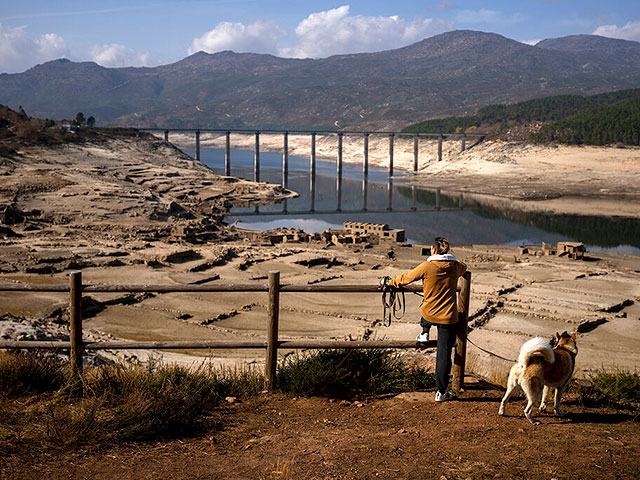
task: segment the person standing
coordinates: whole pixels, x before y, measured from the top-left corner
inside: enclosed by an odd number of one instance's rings
[[[455,395],[448,391],[449,377],[451,370],[451,356],[456,337],[458,315],[456,297],[458,279],[466,272],[466,265],[456,259],[454,255],[449,252],[450,248],[448,240],[443,237],[436,237],[431,247],[431,255],[426,260],[411,271],[390,279],[387,285],[398,288],[420,279],[423,281],[424,300],[420,307],[422,332],[415,338],[419,342],[429,341],[429,333],[432,325],[436,325],[437,331],[436,380],[437,391],[434,399],[438,402],[447,401],[453,399]]]

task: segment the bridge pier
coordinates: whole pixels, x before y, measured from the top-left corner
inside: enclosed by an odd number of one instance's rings
[[[368,173],[368,149],[369,133],[364,133],[363,158],[363,169],[362,190],[362,194],[363,202],[362,206],[363,212],[367,210]]]
[[[195,141],[196,145],[195,146],[196,150],[195,153],[195,157],[196,161],[200,161],[200,131],[196,129],[195,136]]]
[[[337,205],[337,211],[341,210],[342,191],[343,159],[343,133],[339,132],[338,135],[337,158],[337,170],[336,183]]]
[[[316,174],[316,134],[314,131],[311,135],[311,141],[310,164],[310,208],[311,212],[315,211],[315,196]]]
[[[259,182],[260,180],[260,143],[259,138],[260,134],[258,130],[255,133],[255,142],[254,165],[254,181]]]
[[[388,173],[389,177],[393,177],[394,151],[394,135],[392,132],[389,136],[389,166]]]
[[[230,133],[228,130],[225,135],[225,141],[226,139],[225,146],[225,176],[230,176],[231,160],[230,156],[231,154],[230,137]]]
[[[284,132],[283,137],[283,151],[282,174],[282,186],[287,189],[288,186],[288,162],[289,158],[288,147],[288,132]]]

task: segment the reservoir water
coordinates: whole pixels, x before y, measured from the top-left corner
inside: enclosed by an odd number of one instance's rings
[[[335,161],[316,160],[314,190],[311,196],[310,160],[306,157],[289,156],[287,188],[298,193],[299,197],[287,200],[279,204],[247,209],[233,208],[228,222],[238,222],[239,226],[262,231],[280,227],[300,228],[308,232],[320,232],[329,228],[342,228],[343,221],[353,221],[388,224],[390,228],[404,228],[410,243],[430,243],[435,236],[446,236],[453,244],[494,244],[515,246],[525,244],[555,243],[559,241],[577,241],[586,243],[588,251],[608,251],[621,253],[640,254],[640,219],[567,215],[552,215],[536,212],[524,212],[506,207],[478,203],[453,190],[444,192],[434,189],[412,187],[406,184],[406,174],[397,171],[391,181],[385,168],[369,166],[367,181],[363,181],[362,164],[343,163],[342,181],[338,185]],[[260,181],[283,185],[281,153],[260,152]],[[231,176],[254,180],[254,151],[231,150]],[[202,149],[201,160],[216,173],[224,174],[224,149]],[[195,152],[185,151],[193,157]]]

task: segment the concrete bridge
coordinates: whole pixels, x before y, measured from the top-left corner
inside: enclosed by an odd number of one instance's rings
[[[287,130],[215,129],[169,128],[140,128],[140,130],[152,132],[163,132],[165,141],[169,141],[171,132],[182,133],[193,133],[195,137],[195,159],[200,161],[200,133],[212,133],[226,136],[224,174],[230,177],[231,167],[231,134],[253,135],[255,137],[253,178],[256,182],[260,181],[260,134],[281,134],[283,139],[282,148],[282,186],[288,189],[289,161],[289,148],[288,143],[289,135],[308,135],[310,142],[309,190],[310,194],[310,203],[308,213],[322,213],[315,210],[316,174],[316,135],[337,136],[336,179],[337,208],[334,212],[343,212],[342,207],[343,155],[343,137],[348,136],[358,136],[363,138],[362,196],[363,200],[361,212],[372,210],[367,209],[367,187],[369,171],[369,140],[370,136],[388,137],[388,203],[386,211],[392,211],[392,191],[391,178],[394,172],[394,145],[397,138],[413,138],[413,172],[418,172],[420,139],[437,138],[437,160],[442,161],[442,148],[444,139],[460,141],[461,152],[466,150],[468,138],[475,140],[471,147],[483,140],[486,134],[482,133],[432,133],[428,132],[410,133],[387,131],[352,131],[346,132],[324,131]],[[413,205],[408,211],[423,211],[441,210],[439,199],[440,191],[436,190],[436,203],[433,209],[417,209],[416,204],[416,188],[413,187]],[[286,199],[283,203],[283,211],[272,214],[284,214],[303,213],[288,211]],[[267,214],[256,207],[253,214]],[[463,200],[461,194],[458,208],[462,208]]]

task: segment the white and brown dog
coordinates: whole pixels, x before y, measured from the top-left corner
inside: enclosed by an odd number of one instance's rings
[[[511,396],[516,386],[520,385],[527,398],[528,402],[524,410],[525,417],[535,426],[541,423],[532,417],[533,405],[540,401],[540,411],[546,410],[546,400],[550,386],[555,388],[554,403],[554,413],[560,417],[566,414],[559,409],[562,395],[574,370],[575,360],[578,350],[576,344],[576,331],[571,334],[565,332],[561,335],[556,333],[557,342],[554,348],[546,339],[538,337],[531,339],[522,345],[517,363],[511,368],[508,380],[507,390],[501,402],[499,414],[504,415],[505,404]]]

